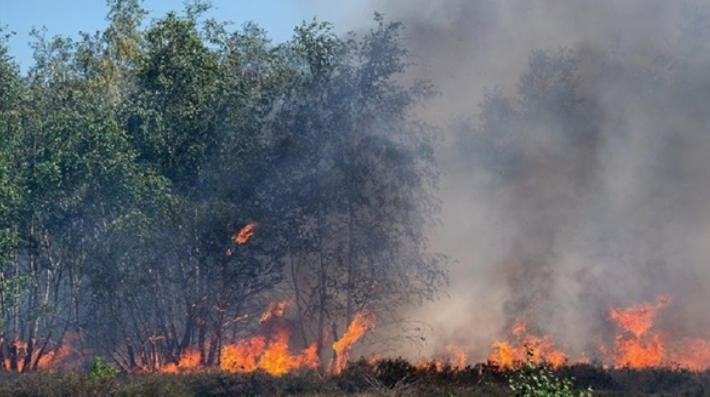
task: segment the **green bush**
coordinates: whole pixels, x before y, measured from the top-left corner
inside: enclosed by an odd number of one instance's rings
[[[106,360],[101,356],[97,356],[95,360],[89,373],[89,377],[94,380],[101,381],[107,381],[115,379],[121,371],[117,367],[106,362]]]
[[[515,397],[575,397],[573,389],[573,378],[566,378],[558,377],[546,364],[537,364],[533,361],[534,353],[532,350],[528,350],[526,363],[520,368],[512,373],[509,379],[509,386]],[[579,393],[578,397],[591,397],[592,390],[590,388]]]

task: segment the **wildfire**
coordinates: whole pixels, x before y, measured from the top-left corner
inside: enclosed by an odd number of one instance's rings
[[[677,349],[672,350],[670,358],[670,361],[679,367],[691,370],[692,371],[703,371],[710,368],[710,341],[701,339],[685,339]]]
[[[660,296],[655,305],[646,302],[639,305],[626,308],[611,309],[609,312],[609,318],[615,322],[620,327],[626,331],[631,332],[636,338],[640,338],[647,333],[649,329],[653,326],[653,321],[658,311],[666,307],[670,302],[670,297],[666,296]]]
[[[655,302],[645,302],[634,306],[609,309],[608,318],[621,330],[614,338],[612,349],[603,345],[598,349],[603,360],[615,367],[642,368],[665,366],[673,366],[698,371],[710,368],[710,340],[683,338],[669,341],[660,331],[654,330],[654,320],[659,311],[669,305],[672,300],[667,296],[659,296]],[[525,360],[528,349],[532,349],[534,353],[533,361],[546,362],[555,367],[562,365],[568,361],[568,356],[555,347],[550,336],[538,336],[527,333],[525,323],[517,322],[511,332],[511,340],[496,341],[492,345],[492,353],[488,361],[510,368]],[[581,363],[589,362],[587,358],[583,356],[574,362]]]
[[[438,371],[443,371],[446,367],[455,370],[460,370],[465,368],[467,364],[468,356],[461,347],[453,346],[448,346],[446,349],[449,357],[439,357],[432,359],[419,359],[416,363],[414,367],[421,370],[434,367]]]
[[[18,339],[13,340],[10,348],[14,353],[14,357],[5,357],[2,363],[5,369],[20,372],[25,372],[25,364],[29,364],[28,370],[33,370],[36,363],[36,369],[50,371],[58,367],[69,368],[76,367],[80,364],[71,358],[75,358],[83,356],[79,351],[72,347],[79,338],[77,334],[73,333],[67,333],[61,343],[55,345],[49,344],[50,348],[41,354],[41,348],[36,343],[29,360],[28,357],[28,343]]]
[[[245,226],[237,233],[233,234],[231,238],[233,242],[242,245],[246,244],[250,238],[254,236],[254,229],[257,223],[250,223]],[[230,256],[232,251],[229,251]]]
[[[303,368],[316,369],[320,363],[316,350],[315,342],[299,354],[293,354],[289,346],[290,333],[287,328],[275,325],[270,328],[270,338],[263,335],[257,335],[228,344],[222,347],[220,359],[220,369],[227,372],[236,373],[246,373],[261,370],[272,375],[279,376],[292,371]],[[194,372],[202,370],[201,358],[198,351],[188,350],[181,357],[178,364],[170,364],[160,368],[159,372],[168,373],[177,373]],[[276,301],[269,304],[267,309],[260,318],[261,323],[283,316],[287,305],[287,301]]]
[[[197,368],[201,365],[201,357],[199,352],[192,350],[187,350],[181,357],[178,364],[170,363],[165,366],[161,368],[160,372],[165,373],[177,373],[190,371]]]
[[[247,372],[252,372],[259,368],[259,358],[266,348],[266,338],[262,336],[256,336],[246,340],[238,341],[238,342],[224,346],[221,359],[220,368],[230,373]]]
[[[608,311],[607,318],[619,329],[607,346],[603,345],[593,354],[613,367],[643,368],[665,366],[701,371],[710,368],[710,339],[672,338],[656,329],[654,322],[659,312],[672,303],[669,297],[661,296],[654,302],[645,302],[634,306],[613,308]],[[262,325],[260,334],[223,344],[215,363],[220,370],[232,373],[245,373],[261,371],[277,376],[301,369],[317,369],[321,364],[316,341],[300,351],[290,346],[291,333],[286,320],[278,320],[286,315],[288,300],[270,302],[258,321]],[[529,359],[527,351],[533,350],[532,360],[558,367],[568,362],[581,363],[590,362],[584,354],[573,359],[555,345],[551,336],[531,332],[525,322],[519,321],[513,325],[508,339],[493,341],[488,361],[502,368],[514,368]],[[43,348],[36,342],[32,350],[25,341],[15,340],[0,347],[3,354],[0,364],[8,371],[50,370],[67,367],[73,357],[82,356],[72,345],[78,338],[77,334],[67,334],[60,343],[50,343]],[[347,366],[352,346],[376,323],[376,313],[372,310],[366,310],[356,314],[343,336],[332,344],[334,353],[331,369],[334,374],[340,374]],[[193,346],[182,354],[177,362],[166,364],[156,355],[153,365],[139,367],[143,371],[156,371],[164,373],[189,373],[209,370],[201,351]],[[466,368],[469,358],[463,348],[449,345],[442,356],[434,359],[421,359],[414,366],[419,369],[458,370]],[[153,343],[162,337],[157,335],[150,338]],[[325,339],[319,342],[326,345]],[[247,318],[243,316],[234,321]]]
[[[284,329],[278,329],[268,347],[264,352],[259,361],[259,367],[263,369],[267,372],[273,375],[281,375],[301,367],[303,360],[300,356],[295,356],[290,353],[288,344],[289,340],[289,333]]]
[[[511,368],[526,361],[528,350],[532,350],[534,353],[533,360],[538,363],[544,362],[557,368],[567,362],[567,356],[563,351],[559,350],[555,347],[551,337],[548,335],[541,337],[527,332],[527,327],[526,323],[522,321],[518,321],[513,327],[511,334],[513,337],[513,341],[495,341],[492,345],[492,353],[488,360],[502,367]]]
[[[658,366],[664,364],[666,353],[659,333],[651,331],[654,319],[658,311],[670,304],[670,297],[662,296],[657,299],[656,305],[646,302],[632,307],[609,310],[609,318],[617,324],[624,332],[615,338],[615,349],[611,357],[615,366],[621,367],[642,368]]]
[[[220,368],[225,371],[233,373],[246,373],[260,369],[270,374],[279,376],[301,368],[316,369],[320,363],[316,353],[316,345],[314,344],[303,350],[301,354],[295,355],[290,352],[289,345],[290,333],[285,329],[277,329],[269,341],[263,336],[257,336],[225,346],[222,352],[222,358]]]
[[[343,337],[333,344],[333,349],[335,353],[335,358],[334,373],[337,374],[341,373],[348,363],[350,347],[366,333],[370,329],[374,326],[376,316],[374,311],[369,310],[357,313],[355,317],[349,326]]]
[[[305,349],[299,354],[291,354],[289,347],[290,333],[284,329],[276,329],[270,339],[260,335],[226,345],[222,349],[220,365],[221,370],[232,373],[247,373],[261,370],[272,375],[278,376],[302,368],[316,369],[319,364],[314,344]],[[198,372],[202,370],[200,353],[189,349],[180,359],[178,364],[169,364],[159,369],[160,373],[187,373]]]

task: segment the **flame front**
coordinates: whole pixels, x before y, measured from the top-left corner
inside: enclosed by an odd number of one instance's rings
[[[599,349],[603,362],[608,363],[615,367],[643,368],[671,366],[700,371],[710,368],[710,340],[683,338],[669,341],[661,332],[654,330],[654,321],[660,310],[668,306],[672,300],[667,296],[659,296],[655,303],[645,302],[634,306],[610,309],[607,316],[619,329],[613,340],[613,348],[602,345]],[[568,362],[569,356],[555,347],[550,336],[538,336],[527,333],[525,323],[519,322],[513,326],[510,340],[495,341],[492,345],[492,352],[488,360],[502,367],[510,368],[525,361],[528,348],[534,352],[533,360],[537,362],[545,362],[557,367]],[[589,361],[584,355],[573,362],[585,363]]]
[[[197,368],[201,367],[201,356],[199,352],[192,350],[187,350],[181,357],[178,364],[170,363],[161,368],[160,372],[165,373],[177,373],[191,371]]]
[[[276,324],[270,328],[270,337],[258,335],[243,339],[226,345],[222,347],[219,366],[221,370],[232,373],[246,373],[261,370],[272,375],[279,376],[303,368],[316,369],[320,363],[316,351],[315,343],[305,349],[299,354],[292,354],[289,346],[290,334],[289,330]],[[159,371],[165,373],[194,372],[202,370],[200,353],[189,349],[180,359],[178,364],[169,364],[163,367]],[[276,301],[270,303],[260,318],[260,324],[283,316],[287,305],[287,301]]]
[[[49,342],[48,344],[49,348],[40,356],[40,347],[36,344],[28,361],[28,351],[29,347],[27,342],[17,339],[12,340],[11,348],[15,353],[14,362],[10,357],[5,357],[2,363],[5,369],[20,372],[24,372],[35,369],[51,371],[60,368],[75,368],[80,366],[80,362],[83,358],[84,354],[74,347],[80,337],[74,333],[67,333],[61,341],[56,344]],[[25,369],[26,362],[29,362],[29,367]],[[31,367],[36,364],[36,368]]]
[[[679,367],[694,371],[704,371],[710,368],[710,341],[701,339],[684,339],[678,348],[672,350],[670,354],[670,361]]]
[[[658,298],[656,305],[647,302],[627,308],[613,309],[609,310],[609,318],[625,332],[615,338],[615,350],[612,357],[614,364],[618,367],[642,368],[659,366],[664,363],[665,355],[665,350],[659,333],[650,331],[653,326],[654,319],[658,312],[669,304],[670,298],[664,295]]]
[[[357,313],[355,317],[349,326],[342,338],[337,341],[333,344],[333,349],[335,353],[335,358],[334,373],[337,374],[341,373],[348,363],[350,347],[365,334],[369,329],[373,327],[376,319],[376,316],[374,311],[369,310]]]
[[[538,363],[544,362],[554,367],[558,367],[566,363],[568,359],[566,354],[562,351],[556,348],[552,339],[549,335],[540,337],[533,334],[528,333],[526,323],[522,321],[517,321],[511,332],[513,341],[495,341],[492,345],[492,353],[488,361],[496,364],[502,367],[511,368],[526,361],[528,350],[532,350],[534,353],[532,360]]]
[[[447,357],[438,357],[431,359],[420,359],[414,364],[415,368],[422,370],[430,368],[434,368],[438,371],[442,371],[447,368],[454,370],[461,370],[465,368],[467,364],[468,356],[461,347],[451,346],[446,347],[447,353]]]
[[[634,306],[609,309],[607,317],[618,329],[617,334],[590,356],[596,356],[613,367],[643,368],[665,366],[700,371],[710,368],[710,338],[672,338],[658,330],[654,322],[659,312],[670,305],[671,299],[662,295],[654,302],[646,302]],[[301,369],[317,369],[321,364],[315,341],[299,352],[289,345],[291,336],[287,320],[278,320],[286,315],[287,301],[275,301],[270,303],[259,319],[263,333],[222,345],[215,363],[222,371],[233,373],[247,373],[259,370],[277,376]],[[569,362],[580,363],[590,362],[585,354],[572,359],[555,345],[551,336],[530,332],[525,322],[519,321],[513,325],[508,339],[493,341],[488,361],[502,368],[513,368],[528,360],[528,350],[533,350],[532,359],[538,363],[544,362],[556,368]],[[40,357],[39,348],[34,348],[29,359],[28,344],[18,339],[4,349],[12,349],[13,357],[3,356],[5,370],[23,372],[27,370],[48,370],[71,367],[70,358],[86,356],[71,345],[79,339],[77,335],[67,334],[60,343],[50,343]],[[332,344],[334,353],[331,369],[334,374],[340,374],[347,366],[352,346],[376,323],[376,313],[370,309],[356,314],[341,338]],[[209,370],[202,355],[209,349],[194,346],[184,352],[175,363],[164,364],[158,357],[150,358],[152,365],[139,366],[139,371],[156,371],[166,373],[189,373]],[[464,348],[448,345],[445,353],[437,358],[420,360],[415,365],[418,369],[457,370],[465,368],[469,359]],[[26,362],[33,367],[25,369]]]
[[[223,370],[233,373],[253,372],[259,368],[259,359],[261,355],[265,350],[266,346],[266,338],[262,336],[256,336],[246,340],[239,341],[225,346],[223,348],[220,366]]]

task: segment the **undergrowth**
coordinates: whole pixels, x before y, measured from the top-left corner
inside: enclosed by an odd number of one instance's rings
[[[516,372],[487,364],[473,366],[462,369],[427,367],[416,367],[402,359],[390,359],[371,363],[363,360],[353,363],[338,376],[326,376],[313,372],[297,372],[277,378],[262,372],[239,374],[222,373],[130,375],[121,373],[98,357],[89,371],[18,374],[0,373],[0,397],[277,397],[281,396],[330,397],[348,396],[365,397],[584,397],[591,385],[594,397],[651,396],[704,396],[710,389],[710,374],[706,372],[697,373],[668,368],[642,370],[624,369],[607,369],[593,365],[571,365],[556,370],[543,364],[522,363]]]

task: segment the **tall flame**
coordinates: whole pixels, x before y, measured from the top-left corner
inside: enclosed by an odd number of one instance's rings
[[[637,338],[641,338],[653,325],[653,321],[659,310],[666,307],[670,302],[670,297],[666,296],[659,296],[655,305],[648,302],[626,308],[614,308],[609,311],[609,318],[615,322],[620,327],[626,331],[630,332]]]
[[[350,347],[364,335],[367,331],[373,327],[376,320],[376,316],[375,312],[371,310],[368,310],[357,313],[342,338],[337,341],[333,344],[333,349],[335,353],[335,358],[334,373],[337,374],[341,373],[348,363]]]
[[[266,338],[262,336],[256,336],[246,340],[242,340],[235,343],[229,344],[223,347],[220,365],[221,369],[228,372],[235,373],[252,372],[259,368],[259,357],[264,352],[266,345]]]
[[[655,317],[659,311],[670,303],[670,298],[666,296],[660,296],[655,304],[646,302],[632,307],[613,309],[609,310],[609,318],[625,332],[615,338],[615,350],[612,358],[616,366],[624,366],[635,368],[655,367],[664,363],[665,355],[665,350],[659,333],[650,331]]]

